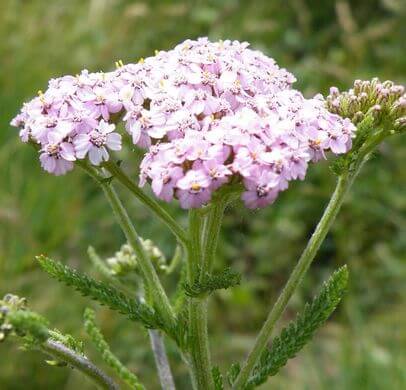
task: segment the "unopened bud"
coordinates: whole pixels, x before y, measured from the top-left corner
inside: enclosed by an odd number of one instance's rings
[[[403,116],[395,121],[394,127],[395,131],[399,132],[403,132],[406,131],[406,116]]]
[[[19,296],[11,294],[7,294],[2,298],[4,299],[0,300],[1,310],[7,310],[11,308],[14,309],[22,309],[26,308],[27,302],[26,298],[20,298]]]
[[[335,99],[331,101],[331,105],[336,108],[339,108],[340,106],[340,101],[337,99]]]
[[[358,79],[356,81],[355,79],[353,86],[354,84],[354,91],[355,93],[359,93],[362,87],[362,80]]]
[[[26,309],[26,298],[21,298],[15,295],[11,294],[6,294],[0,302],[0,342],[6,339],[6,338],[12,331],[16,331],[13,327],[8,321],[8,314],[13,310],[22,310]]]
[[[367,80],[368,81],[363,81],[361,88],[361,90],[366,92],[369,91],[369,90],[371,86],[371,82]]]
[[[389,89],[393,86],[394,86],[394,82],[390,80],[387,80],[382,83],[384,87],[384,88]]]
[[[111,270],[112,274],[120,276],[123,276],[135,271],[136,271],[137,267],[137,262],[136,257],[133,250],[129,244],[125,244],[121,246],[120,250],[116,252],[114,256],[107,259],[106,261]]]
[[[388,102],[389,98],[389,89],[385,88],[383,88],[379,93],[377,96],[376,103],[382,104],[386,104]]]
[[[405,88],[403,86],[399,85],[395,85],[391,87],[390,90],[391,95],[398,97],[402,96],[404,94]]]
[[[124,244],[114,255],[106,260],[107,263],[113,275],[122,276],[138,271],[138,264],[137,257],[132,247],[128,244]],[[146,254],[150,259],[157,267],[159,269],[166,269],[166,258],[158,247],[149,239],[145,240],[141,238],[140,239],[143,247]]]
[[[364,119],[365,116],[363,112],[359,111],[355,113],[353,117],[353,122],[356,124],[360,122]]]
[[[390,112],[391,114],[395,119],[401,117],[405,115],[406,111],[406,97],[401,96],[399,99],[394,102],[391,108]]]
[[[9,308],[6,306],[1,306],[0,309],[0,318],[5,315],[9,312]]]
[[[364,100],[366,100],[368,98],[368,94],[366,92],[362,92],[359,97]]]
[[[161,250],[150,240],[149,239],[145,240],[142,239],[142,243],[144,247],[145,250],[153,263],[161,270],[166,269],[167,265],[167,262],[165,257]]]
[[[371,112],[372,116],[376,119],[378,119],[382,111],[382,106],[378,104],[377,104],[372,107],[371,108]]]
[[[334,86],[332,86],[329,91],[331,96],[338,96],[340,92],[338,88]]]

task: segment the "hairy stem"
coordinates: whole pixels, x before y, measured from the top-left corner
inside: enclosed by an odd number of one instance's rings
[[[128,242],[132,247],[137,257],[137,260],[144,278],[149,290],[152,294],[156,309],[159,313],[164,321],[172,327],[176,327],[176,319],[168,298],[165,292],[158,276],[150,260],[145,252],[140,239],[124,207],[111,184],[102,177],[92,168],[82,163],[82,168],[90,175],[91,175],[102,188],[113,210],[115,216],[121,228],[125,235]]]
[[[205,231],[203,245],[203,255],[201,271],[200,277],[200,281],[202,281],[206,274],[211,272],[212,267],[217,247],[224,212],[226,205],[226,200],[219,200],[212,205],[206,220]]]
[[[40,349],[45,353],[51,356],[57,360],[60,360],[67,363],[77,369],[95,383],[99,387],[103,389],[118,390],[119,387],[113,380],[97,367],[88,359],[86,357],[79,354],[70,349],[61,343],[49,339],[42,344],[41,343]]]
[[[166,224],[176,237],[181,243],[186,244],[188,240],[187,234],[184,230],[176,221],[160,204],[150,197],[145,194],[125,173],[116,163],[111,161],[106,161],[103,165],[117,180],[135,195],[135,197],[139,200],[146,206],[159,218]]]
[[[214,385],[211,372],[211,362],[208,337],[207,324],[207,297],[189,298],[189,350],[191,358],[191,365],[193,385],[198,390],[210,390],[214,388]],[[202,261],[202,217],[198,211],[192,209],[189,214],[189,227],[191,243],[188,247],[188,275],[189,283],[193,283],[201,271]]]
[[[188,247],[188,274],[189,282],[192,283],[199,274],[199,267],[201,266],[202,258],[202,244],[201,240],[203,224],[203,220],[201,214],[196,209],[191,209],[189,213],[189,229],[190,241]]]
[[[150,329],[148,331],[155,360],[161,385],[162,390],[175,390],[175,386],[169,363],[162,335],[156,330]]]
[[[182,261],[183,255],[183,251],[182,246],[178,245],[177,246],[173,255],[172,259],[171,259],[167,268],[165,271],[168,275],[172,273]]]
[[[291,297],[303,278],[316,255],[320,247],[332,225],[343,202],[345,196],[354,179],[363,165],[361,163],[351,175],[346,174],[339,177],[335,190],[313,234],[288,280],[285,286],[269,314],[258,335],[254,345],[249,354],[233,386],[233,389],[242,389],[247,382],[251,373],[261,354],[267,345],[276,323],[283,313]]]
[[[214,388],[214,385],[211,372],[211,361],[209,348],[207,324],[207,298],[191,298],[189,305],[190,333],[189,337],[191,360],[191,365],[194,385],[197,390],[210,390]]]

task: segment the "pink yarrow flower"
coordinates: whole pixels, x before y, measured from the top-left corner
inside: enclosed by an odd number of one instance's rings
[[[324,100],[320,95],[306,100],[299,91],[292,88],[295,77],[261,52],[250,49],[248,43],[228,40],[211,43],[206,37],[195,40],[187,40],[168,51],[161,51],[139,63],[120,66],[115,71],[106,73],[82,71],[78,76],[67,76],[51,80],[47,90],[23,106],[21,113],[12,120],[12,125],[20,128],[20,139],[39,144],[41,164],[46,171],[56,174],[63,174],[72,169],[75,160],[88,158],[92,164],[97,165],[108,159],[110,152],[121,150],[121,136],[115,129],[115,123],[121,119],[134,145],[146,150],[140,166],[140,186],[150,183],[155,196],[167,202],[178,199],[183,208],[201,207],[210,201],[213,193],[230,182],[239,183],[243,188],[242,198],[248,208],[263,207],[273,202],[281,191],[285,190],[291,180],[304,179],[309,163],[325,158],[328,152],[339,154],[347,152],[351,147],[355,127],[350,121],[327,111]]]
[[[108,149],[116,151],[121,150],[121,135],[114,132],[115,128],[115,125],[109,124],[103,120],[99,124],[97,128],[86,134],[79,134],[74,140],[75,151],[77,158],[82,159],[88,154],[90,162],[94,165],[99,165],[101,162],[109,159]]]
[[[208,202],[210,200],[211,194],[209,188],[211,182],[209,176],[202,170],[189,170],[184,177],[177,182],[177,186],[179,189],[177,194],[180,201],[181,207],[186,209],[193,208],[197,208]]]
[[[40,158],[41,166],[48,172],[57,175],[62,175],[73,169],[73,163],[76,159],[73,146],[71,143],[64,141],[64,133],[50,132],[47,136],[47,142],[41,150]]]

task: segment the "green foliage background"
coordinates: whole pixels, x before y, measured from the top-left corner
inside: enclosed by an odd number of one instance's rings
[[[309,96],[320,91],[325,94],[331,84],[347,89],[355,78],[379,77],[405,83],[406,3],[402,0],[290,0],[157,1],[103,0],[1,0],[0,8],[0,295],[10,291],[29,298],[30,307],[47,316],[57,328],[86,340],[82,324],[82,314],[87,301],[45,275],[34,261],[34,255],[44,253],[83,270],[91,272],[85,249],[91,243],[101,254],[110,255],[123,243],[123,236],[115,224],[105,200],[89,179],[78,171],[60,179],[41,172],[34,150],[21,144],[15,131],[8,124],[23,102],[45,87],[48,79],[66,73],[75,74],[85,67],[92,71],[112,69],[116,60],[133,61],[153,54],[155,49],[168,49],[185,38],[203,37],[245,40],[275,58],[279,64],[294,72],[299,80],[296,86]],[[403,136],[383,145],[379,153],[367,166],[353,188],[300,293],[296,295],[285,318],[292,318],[332,270],[345,262],[350,266],[350,290],[338,311],[309,346],[263,388],[288,389],[406,389],[406,291],[404,287],[406,274],[406,169],[406,140]],[[227,212],[218,264],[243,271],[242,285],[217,294],[210,308],[210,330],[214,359],[223,369],[247,351],[270,306],[316,223],[334,185],[334,178],[325,162],[311,168],[306,182],[297,182],[268,209],[258,212],[235,208]],[[66,368],[48,367],[38,354],[19,351],[12,341],[0,345],[0,389],[91,389],[80,376]],[[113,349],[152,390],[158,388],[146,332],[107,309],[98,310],[98,321]],[[169,257],[174,248],[169,233],[133,200],[129,198],[131,214],[145,238],[153,237]],[[173,345],[168,344],[169,352],[180,389],[190,388],[187,376]],[[134,153],[128,152],[125,168],[136,171]],[[183,220],[186,216],[174,205],[170,210]],[[170,289],[174,287],[175,276],[165,281]],[[88,343],[87,353],[97,360],[97,356]]]

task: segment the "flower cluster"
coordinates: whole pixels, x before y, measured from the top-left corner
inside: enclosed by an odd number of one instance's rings
[[[177,197],[183,209],[198,207],[210,201],[213,192],[230,181],[243,183],[245,190],[242,197],[247,207],[253,208],[266,206],[274,201],[279,192],[286,189],[290,180],[303,179],[309,162],[322,158],[327,150],[339,154],[350,150],[355,128],[351,121],[328,111],[321,96],[306,100],[301,93],[290,88],[295,79],[293,75],[277,66],[274,60],[257,51],[248,49],[248,44],[235,41],[210,42],[205,37],[195,41],[187,40],[168,52],[162,51],[136,64],[120,65],[116,71],[108,73],[91,73],[84,71],[76,77],[68,76],[50,81],[48,90],[25,105],[12,124],[21,128],[20,136],[24,142],[30,140],[40,145],[40,160],[44,169],[55,174],[63,174],[72,168],[74,160],[88,157],[92,164],[98,165],[109,158],[109,150],[120,150],[122,136],[115,131],[115,124],[121,117],[134,144],[147,150],[140,168],[140,186],[149,182],[155,195],[168,202]]]
[[[137,257],[132,247],[128,243],[121,246],[119,251],[115,252],[114,256],[107,258],[106,262],[111,271],[112,274],[116,276],[125,276],[131,273],[138,271],[138,266]],[[140,238],[143,248],[150,259],[159,271],[165,270],[167,267],[167,261],[164,255],[161,251],[151,240]]]
[[[27,302],[25,298],[20,298],[17,296],[10,294],[6,294],[0,301],[0,342],[4,341],[9,334],[15,330],[12,325],[8,320],[7,316],[10,311],[21,310],[25,310]]]
[[[382,82],[377,78],[370,80],[355,80],[353,87],[349,91],[340,92],[338,88],[334,87],[330,88],[330,95],[326,98],[327,108],[332,112],[344,117],[348,117],[355,123],[360,123],[369,112],[374,116],[377,125],[384,117],[386,121],[392,122],[395,130],[401,130],[406,128],[406,97],[405,88],[401,85],[397,85],[389,80]]]
[[[108,160],[108,149],[115,150],[121,150],[121,135],[115,132],[115,125],[109,122],[112,115],[121,111],[123,107],[116,90],[112,89],[113,73],[90,73],[86,70],[77,76],[66,76],[56,79],[51,79],[48,88],[45,93],[39,91],[38,96],[23,106],[21,113],[12,120],[11,125],[21,127],[20,136],[24,142],[31,141],[40,145],[40,161],[43,168],[47,171],[56,175],[62,175],[73,168],[73,162],[77,159],[82,159],[88,156],[92,164],[98,165],[104,160]]]

